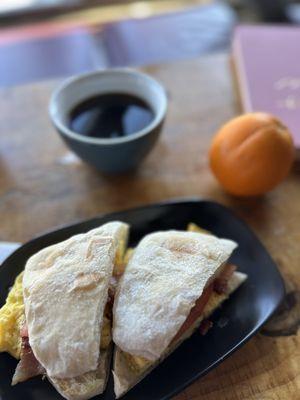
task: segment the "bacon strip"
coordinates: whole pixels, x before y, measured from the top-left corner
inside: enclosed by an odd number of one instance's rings
[[[12,385],[25,381],[31,378],[45,373],[45,370],[35,357],[34,353],[32,351],[30,344],[29,345],[28,330],[26,324],[24,324],[20,332],[22,339],[21,357],[19,362],[16,368],[14,375],[12,379]]]
[[[20,334],[21,338],[28,338],[29,336],[28,332],[28,328],[26,324],[27,323],[24,323],[20,331]]]
[[[206,288],[204,290],[200,298],[196,301],[195,306],[191,309],[190,313],[185,321],[173,339],[172,343],[178,340],[195,322],[201,315],[213,291],[217,292],[219,294],[223,294],[227,292],[228,286],[228,282],[237,267],[231,264],[227,264],[223,269],[219,276]],[[210,327],[212,326],[210,321],[207,321],[203,327],[203,332],[207,332]],[[200,333],[201,331],[201,325],[200,327]]]
[[[227,264],[224,268],[220,275],[215,279],[214,284],[214,290],[219,294],[224,294],[227,292],[228,288],[228,282],[232,275],[235,271],[237,269],[235,265],[231,264]]]
[[[204,319],[201,323],[199,328],[200,334],[204,336],[209,330],[213,325],[212,321],[208,320],[209,319]]]
[[[196,302],[195,305],[190,312],[190,313],[185,321],[175,336],[172,341],[172,343],[178,340],[192,325],[198,318],[202,313],[204,308],[208,301],[213,291],[214,285],[213,283],[206,288],[204,290],[202,294]]]

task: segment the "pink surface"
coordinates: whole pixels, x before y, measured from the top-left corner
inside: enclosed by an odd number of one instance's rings
[[[235,31],[233,43],[233,55],[236,68],[244,111],[262,111],[269,112],[279,117],[289,128],[293,135],[296,147],[300,149],[300,28],[295,27],[275,26],[238,26]]]

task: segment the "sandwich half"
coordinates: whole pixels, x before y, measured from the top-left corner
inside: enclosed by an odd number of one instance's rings
[[[227,262],[237,244],[231,240],[221,239],[211,235],[195,232],[167,231],[154,233],[144,237],[135,250],[120,280],[115,298],[113,314],[113,340],[116,345],[114,356],[113,372],[115,393],[117,398],[123,395],[143,378],[159,363],[172,352],[199,327],[204,331],[207,327],[207,319],[214,310],[246,279],[246,275],[235,271],[235,267]]]
[[[88,399],[104,391],[108,375],[112,345],[111,336],[111,312],[112,302],[110,290],[110,283],[114,268],[122,259],[126,248],[128,233],[128,225],[121,222],[111,222],[85,233],[74,236],[69,239],[41,250],[29,259],[25,267],[23,278],[23,293],[25,309],[24,324],[21,330],[22,342],[21,359],[16,369],[12,385],[37,375],[45,375],[62,396],[70,400]]]

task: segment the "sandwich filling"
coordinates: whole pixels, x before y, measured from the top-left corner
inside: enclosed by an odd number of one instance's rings
[[[207,306],[214,296],[217,297],[226,294],[228,290],[228,283],[237,267],[232,264],[226,264],[213,282],[208,285],[203,291],[202,295],[197,299],[188,316],[172,340],[169,346],[170,347],[174,345],[181,340],[185,333],[189,331],[196,321],[201,321],[199,328],[200,334],[206,334],[208,330],[212,327],[212,323],[207,319],[207,315],[210,314]],[[131,369],[135,372],[140,373],[149,367],[152,363],[152,361],[145,358],[132,355],[126,352],[122,352],[123,356]]]

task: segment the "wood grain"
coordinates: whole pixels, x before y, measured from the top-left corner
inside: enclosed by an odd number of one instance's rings
[[[239,112],[238,102],[233,90],[229,64],[226,56],[215,56],[198,60],[147,68],[146,70],[163,82],[169,94],[169,109],[167,121],[161,139],[153,151],[136,173],[112,178],[102,175],[72,156],[50,125],[47,110],[50,93],[58,82],[48,82],[0,91],[0,240],[25,241],[38,234],[62,224],[67,224],[105,212],[113,211],[174,197],[191,196],[209,197],[231,207],[253,228],[278,264],[286,280],[288,289],[299,299],[300,233],[300,192],[299,167],[295,166],[289,177],[274,191],[260,199],[239,200],[225,194],[212,176],[207,163],[207,152],[212,135],[223,122]],[[246,345],[216,369],[177,396],[175,400],[242,400],[246,399],[265,400],[300,399],[300,338],[299,333],[294,335],[272,337],[265,334],[259,334]],[[289,307],[295,307],[292,302]]]

